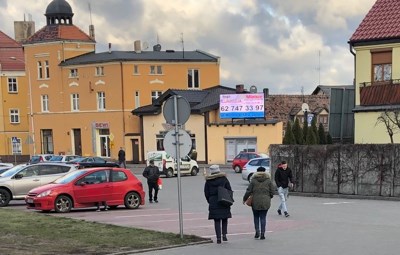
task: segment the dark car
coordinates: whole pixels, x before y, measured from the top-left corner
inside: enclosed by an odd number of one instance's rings
[[[253,152],[240,152],[234,159],[232,163],[232,167],[236,173],[241,173],[244,166],[248,161],[254,158],[263,157],[269,157],[265,154]]]
[[[116,162],[99,157],[79,157],[67,162],[70,164],[75,164],[80,168],[99,167],[119,167],[119,164]]]

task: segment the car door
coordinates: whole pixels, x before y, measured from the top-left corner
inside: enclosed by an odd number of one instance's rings
[[[106,201],[110,201],[112,194],[112,189],[111,191],[112,186],[109,180],[109,170],[105,169],[101,170],[98,170],[90,173],[84,176],[78,180],[75,184],[73,189],[75,201],[82,204],[87,203],[99,202]]]
[[[12,177],[13,189],[13,195],[18,197],[25,196],[30,190],[39,186],[41,186],[41,183],[39,173],[38,165],[34,164],[36,165],[29,165],[20,171]]]
[[[124,199],[127,189],[126,181],[128,180],[128,176],[122,171],[117,170],[114,170],[110,171],[111,176],[110,180],[112,185],[111,190],[112,197],[111,198],[111,203],[120,204],[121,204]]]
[[[182,158],[181,159],[180,163],[181,162],[180,170],[184,172],[189,172],[190,170],[190,158],[187,156],[186,156]]]

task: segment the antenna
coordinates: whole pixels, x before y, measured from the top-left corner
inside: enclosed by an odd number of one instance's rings
[[[320,58],[321,60],[321,52],[319,49],[318,54],[318,69],[317,67],[318,73],[318,85],[321,85],[320,81],[321,73]]]
[[[184,51],[185,53],[184,48],[184,42],[183,33],[181,33],[181,42],[182,46],[183,58],[185,58]]]
[[[159,43],[159,36],[157,32],[156,39],[158,45]]]
[[[92,19],[91,6],[90,2],[88,2],[88,5],[90,17],[90,24],[92,24]]]

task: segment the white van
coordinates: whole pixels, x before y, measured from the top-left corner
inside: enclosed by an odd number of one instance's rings
[[[177,176],[177,168],[172,157],[168,153],[164,151],[151,151],[147,153],[146,161],[146,165],[149,165],[149,160],[154,160],[154,164],[158,167],[160,171],[168,177]],[[192,160],[189,156],[185,156],[181,158],[181,164],[180,166],[181,174],[189,174],[193,176],[197,175],[199,171],[198,163],[194,160]]]

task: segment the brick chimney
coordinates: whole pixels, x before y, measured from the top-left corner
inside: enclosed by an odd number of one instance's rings
[[[240,84],[236,85],[236,93],[243,93],[244,91],[244,84]]]

